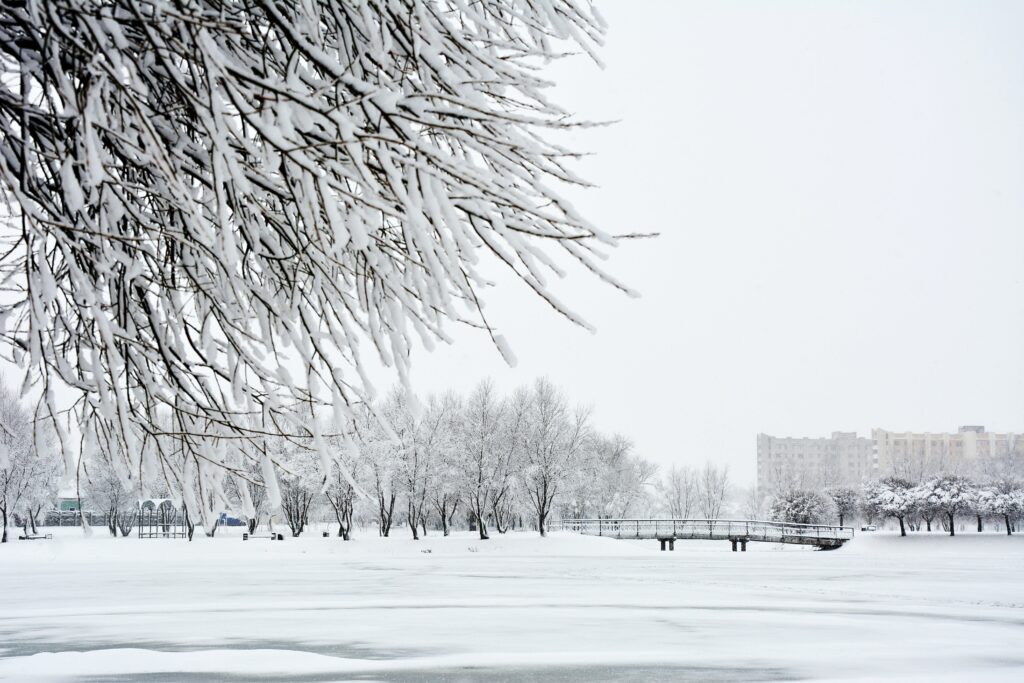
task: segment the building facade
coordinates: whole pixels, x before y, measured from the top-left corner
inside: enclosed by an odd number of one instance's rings
[[[893,475],[916,481],[940,472],[961,472],[968,474],[985,460],[1024,454],[1024,436],[1014,433],[987,432],[983,426],[962,426],[956,433],[925,433],[895,432],[874,428],[872,435],[881,476]]]
[[[776,437],[765,434],[757,435],[757,482],[759,488],[767,493],[790,487],[813,488],[834,485],[859,487],[865,480],[894,475],[916,482],[937,474],[949,472],[973,475],[988,460],[993,461],[1006,457],[1024,457],[1024,434],[987,432],[983,426],[962,426],[956,433],[929,433],[895,432],[874,428],[871,438],[860,437],[854,432],[834,432],[828,438],[810,438]]]
[[[873,440],[865,437],[860,437],[854,432],[833,432],[829,438],[812,438],[776,437],[765,434],[757,434],[757,485],[762,491],[771,492],[790,487],[815,488],[832,485],[859,486],[864,480],[874,478],[877,474],[878,468]]]

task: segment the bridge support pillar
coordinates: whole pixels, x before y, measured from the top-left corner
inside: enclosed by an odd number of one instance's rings
[[[731,543],[731,548],[733,552],[737,552],[737,540],[735,539],[730,539]]]
[[[660,548],[661,551],[665,551],[667,546],[668,551],[674,551],[674,538],[659,538]]]
[[[747,548],[747,539],[740,539],[741,547],[742,552],[746,552]]]

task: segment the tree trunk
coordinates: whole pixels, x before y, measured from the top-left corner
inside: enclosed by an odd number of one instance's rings
[[[247,521],[247,528],[250,535],[255,533],[258,522],[257,518],[249,518]]]
[[[122,537],[128,537],[132,530],[137,520],[137,512],[133,511],[130,515],[118,515],[118,527],[121,531]]]
[[[477,507],[474,511],[474,515],[477,524],[480,540],[488,540],[489,536],[486,523],[480,510]]]
[[[950,513],[948,515],[950,530],[950,536],[955,536],[955,523],[954,514]]]
[[[453,521],[456,515],[459,503],[458,499],[456,499],[452,506],[451,512],[447,519],[446,528],[444,535],[448,536],[450,532],[452,527]]]
[[[427,527],[426,520],[425,516],[423,516],[420,523],[422,532],[422,536],[425,538],[427,537]]]
[[[407,508],[407,515],[408,521],[412,534],[414,540],[420,540],[418,530],[419,520],[416,514],[415,506],[411,501]]]
[[[538,525],[539,533],[541,537],[546,537],[547,535],[546,525],[545,525],[547,514],[546,510],[543,510],[538,513]]]
[[[926,529],[929,533],[930,532],[932,531],[931,522],[931,518],[927,518],[926,521]]]
[[[982,517],[980,514],[976,515],[977,519],[977,530],[979,533],[983,531],[983,521]]]
[[[1011,526],[1011,522],[1008,514],[1004,514],[1004,520],[1006,528],[1006,532],[1008,536],[1012,534]]]
[[[904,517],[899,517],[901,536],[905,537],[907,535],[906,532],[904,521]]]
[[[183,507],[183,515],[187,533],[187,537],[190,543],[192,541],[194,532],[195,526],[191,518],[187,507]],[[169,529],[165,522],[160,522],[163,524],[163,528],[165,532]]]
[[[840,512],[839,517],[839,525],[841,528],[844,524],[844,514]]]
[[[385,507],[385,499],[382,494],[378,494],[380,517],[379,535],[383,537],[389,537],[389,535],[392,524],[395,500],[396,496],[393,494],[391,495],[389,505]]]
[[[8,542],[8,533],[7,529],[8,521],[6,508],[1,510],[2,514],[2,520],[3,526],[2,531],[2,535],[0,535],[0,543],[4,543]]]

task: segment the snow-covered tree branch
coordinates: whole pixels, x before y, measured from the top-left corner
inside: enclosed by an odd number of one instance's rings
[[[0,186],[6,206],[3,281],[16,300],[2,305],[3,337],[56,418],[60,408],[54,389],[60,380],[79,393],[71,413],[127,478],[157,478],[172,470],[206,478],[212,463],[242,475],[246,460],[263,459],[265,435],[285,434],[303,447],[324,450],[324,420],[296,420],[297,405],[332,406],[334,426],[352,420],[352,407],[373,395],[365,374],[365,354],[376,354],[406,382],[411,346],[449,340],[446,324],[462,323],[483,329],[511,363],[513,356],[482,310],[482,291],[489,283],[479,266],[487,256],[507,267],[544,301],[576,324],[587,325],[549,289],[548,274],[563,275],[555,251],[626,290],[598,267],[602,249],[616,240],[594,228],[559,195],[560,184],[584,184],[565,163],[576,154],[548,140],[550,131],[580,124],[547,98],[540,66],[572,49],[593,53],[602,40],[603,22],[587,3],[570,0],[537,2],[436,0],[409,2],[172,0],[51,0],[6,5],[0,23]],[[73,462],[65,424],[54,418],[69,467]],[[231,439],[248,442],[246,447],[224,448]]]

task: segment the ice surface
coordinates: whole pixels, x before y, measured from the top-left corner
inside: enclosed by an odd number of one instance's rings
[[[58,529],[55,540],[0,546],[0,581],[6,588],[0,619],[0,680],[250,680],[534,680],[881,680],[1024,681],[1024,582],[1020,582],[1024,539],[995,534],[933,535],[860,534],[846,547],[833,553],[753,543],[748,553],[733,553],[726,542],[679,541],[674,552],[659,552],[657,544],[555,534],[544,540],[531,533],[512,533],[483,542],[464,532],[412,542],[401,528],[388,540],[364,532],[352,542],[320,537],[318,528],[299,539],[242,541],[229,527],[210,540],[197,531],[196,541],[82,538],[79,530]]]

